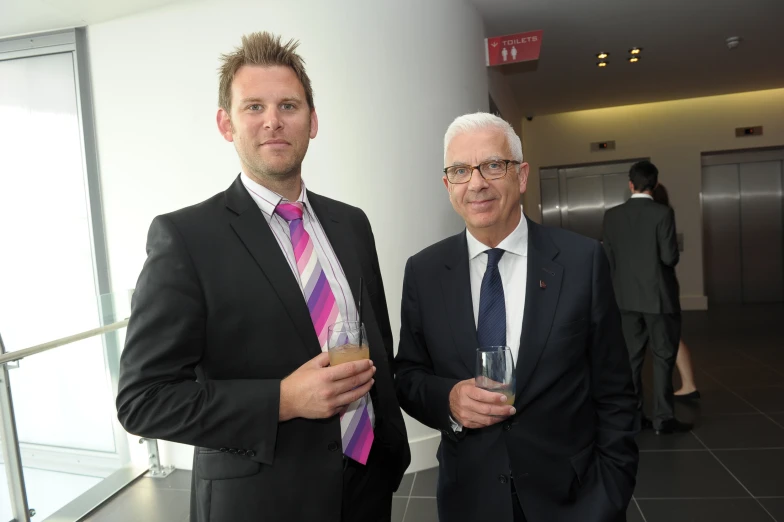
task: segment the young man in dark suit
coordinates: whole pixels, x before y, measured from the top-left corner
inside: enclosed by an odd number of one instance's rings
[[[410,460],[406,429],[395,395],[391,370],[392,336],[374,239],[367,216],[359,209],[305,190],[300,168],[310,140],[316,137],[318,124],[310,82],[293,41],[286,44],[267,32],[244,36],[241,48],[223,57],[217,123],[223,137],[235,145],[243,170],[227,190],[197,205],[155,218],[150,228],[147,245],[148,257],[137,284],[122,360],[117,404],[119,420],[130,433],[195,445],[190,519],[194,522],[320,521],[359,522],[391,520],[391,499]],[[336,321],[356,320],[361,278],[365,281],[363,316],[371,359],[329,367],[326,330]]]
[[[642,411],[643,395],[641,374],[647,346],[651,346],[654,365],[652,419],[643,418],[643,428],[652,428],[659,434],[687,431],[693,427],[674,418],[674,403],[672,377],[680,337],[681,323],[678,282],[674,271],[679,258],[673,209],[653,201],[652,193],[658,182],[658,169],[648,161],[641,161],[631,166],[629,187],[632,192],[631,198],[625,203],[607,211],[604,218],[603,243],[610,264],[616,297],[622,314],[623,329],[629,353],[639,407]]]

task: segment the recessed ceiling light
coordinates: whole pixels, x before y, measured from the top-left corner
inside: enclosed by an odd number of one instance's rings
[[[629,50],[630,55],[631,54],[634,55],[638,55],[641,53],[642,49],[643,48],[639,48],[635,47]]]
[[[599,61],[601,62],[597,62],[597,66],[600,67],[606,67],[608,64],[608,62],[604,61]]]
[[[638,62],[640,60],[640,56],[636,55],[628,58],[629,62],[634,63]]]
[[[598,59],[603,60],[607,58],[608,58],[609,54],[605,52],[602,52],[596,55]]]

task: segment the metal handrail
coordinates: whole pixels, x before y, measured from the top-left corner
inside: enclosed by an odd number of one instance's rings
[[[20,360],[27,357],[51,350],[55,348],[106,333],[118,330],[128,325],[129,320],[126,319],[104,326],[38,345],[23,349],[0,355],[0,365]]]

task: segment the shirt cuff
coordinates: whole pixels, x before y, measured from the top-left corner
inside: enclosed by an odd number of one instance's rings
[[[449,419],[451,426],[452,430],[456,433],[462,432],[463,426],[461,425],[456,421],[455,421],[451,415],[449,415]]]

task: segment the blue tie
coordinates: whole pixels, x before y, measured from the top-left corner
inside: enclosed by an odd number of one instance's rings
[[[481,286],[477,336],[480,347],[497,346],[506,346],[506,315],[503,285],[498,267],[499,262],[505,251],[501,249],[496,248],[487,251],[488,258],[486,271],[483,277]]]

